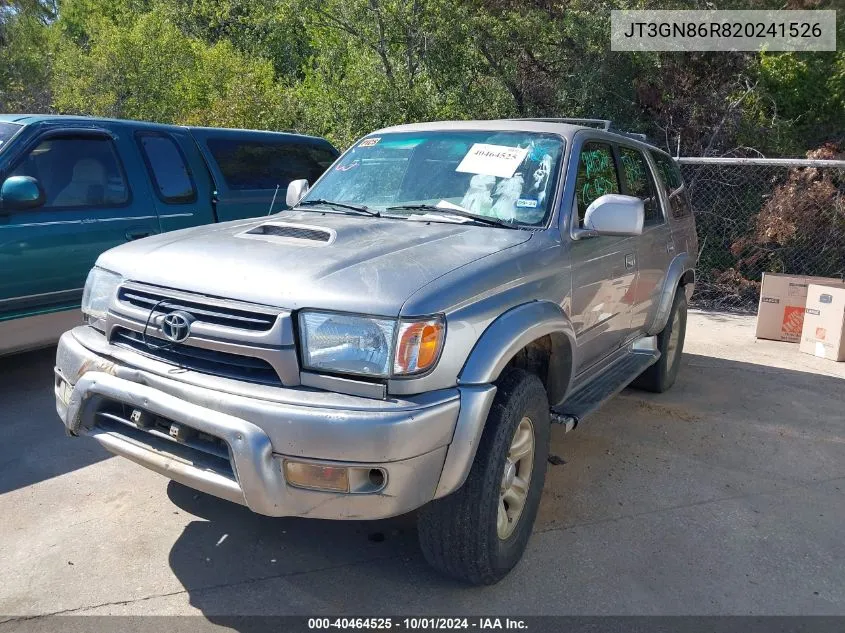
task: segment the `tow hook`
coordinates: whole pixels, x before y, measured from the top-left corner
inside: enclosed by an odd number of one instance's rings
[[[557,424],[564,426],[564,433],[568,433],[576,427],[579,421],[574,416],[562,414],[551,411],[550,414],[551,422]]]

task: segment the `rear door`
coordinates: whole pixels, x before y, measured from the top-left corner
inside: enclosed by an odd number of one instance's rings
[[[148,184],[153,193],[153,201],[158,214],[162,232],[215,222],[213,205],[214,185],[203,158],[187,129],[167,128],[158,129],[145,127],[135,132],[134,136],[137,149],[144,163]]]
[[[158,220],[145,189],[131,186],[128,173],[140,173],[140,164],[131,146],[132,141],[121,127],[110,128],[90,125],[75,127],[64,124],[60,127],[45,126],[26,143],[11,160],[1,179],[14,175],[30,176],[38,180],[46,195],[46,202],[38,208],[22,211],[0,210],[0,269],[4,272],[0,287],[0,319],[75,307],[79,305],[86,276],[100,253],[121,243],[158,232]]]
[[[696,260],[698,253],[698,245],[693,212],[681,174],[678,164],[668,155],[653,149],[650,154],[656,168],[657,176],[665,194],[667,210],[671,227],[676,253],[687,253]]]
[[[312,185],[338,156],[337,150],[323,139],[286,134],[207,128],[192,128],[191,132],[199,145],[214,178],[216,189],[216,213],[219,222],[263,215],[284,210],[287,186],[292,180],[307,179]]]
[[[644,218],[643,233],[635,239],[638,265],[636,282],[626,300],[632,307],[632,332],[638,334],[653,322],[658,306],[659,300],[670,262],[674,255],[674,248],[671,232],[649,159],[646,153],[636,146],[619,145],[619,151],[624,193],[641,199],[644,204]]]

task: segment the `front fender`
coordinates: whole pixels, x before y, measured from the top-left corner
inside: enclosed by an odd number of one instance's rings
[[[546,301],[534,301],[513,308],[498,317],[484,332],[472,350],[459,375],[459,385],[491,383],[497,379],[508,363],[519,351],[530,343],[546,335],[553,335],[567,346],[571,362],[571,351],[576,349],[574,330],[569,318],[557,304]],[[557,399],[550,395],[550,400],[554,403]]]
[[[444,497],[463,485],[473,462],[496,390],[494,383],[511,359],[527,345],[545,336],[551,337],[551,354],[547,376],[543,377],[552,405],[562,401],[570,384],[575,339],[572,324],[558,305],[544,301],[534,301],[513,308],[501,315],[486,329],[473,348],[458,377],[461,396],[461,407],[453,439],[450,444],[435,498]]]

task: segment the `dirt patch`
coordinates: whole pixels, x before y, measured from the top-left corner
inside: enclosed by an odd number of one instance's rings
[[[698,422],[702,421],[702,417],[682,407],[676,406],[671,406],[649,400],[643,400],[629,396],[628,397],[622,396],[620,399],[637,407],[638,412],[647,414],[651,416],[656,416],[673,418],[688,422]]]

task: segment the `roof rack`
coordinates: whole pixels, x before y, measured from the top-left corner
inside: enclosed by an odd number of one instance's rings
[[[591,125],[603,130],[616,134],[644,142],[648,142],[647,134],[641,133],[629,132],[613,129],[613,121],[602,119],[578,118],[520,118],[515,120],[560,123],[567,123],[581,125]]]
[[[638,140],[645,142],[648,142],[648,138],[646,134],[642,133],[627,132],[616,130],[609,130],[613,133],[617,134]]]
[[[608,132],[613,124],[610,120],[582,118],[520,118],[515,120],[560,123],[568,123],[580,125],[591,125],[599,127]]]

